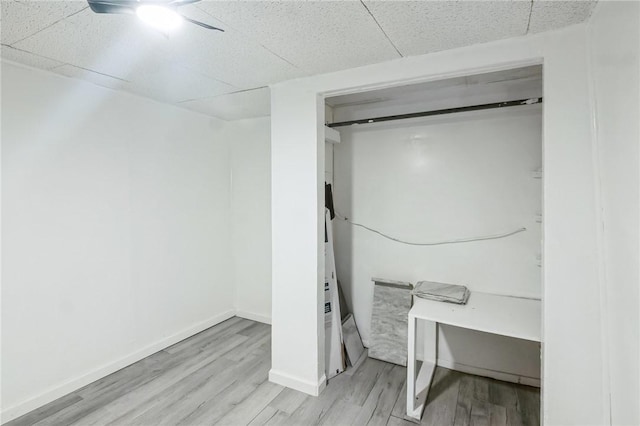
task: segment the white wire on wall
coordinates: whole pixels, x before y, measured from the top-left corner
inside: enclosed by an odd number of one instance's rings
[[[382,232],[359,223],[354,222],[347,218],[340,215],[336,210],[335,216],[340,219],[345,221],[353,226],[360,227],[372,232],[392,241],[413,246],[432,246],[448,244],[453,244],[470,242],[499,239],[504,238],[526,231],[525,226],[511,231],[498,234],[480,236],[456,239],[430,242],[412,242],[393,237]]]
[[[430,242],[412,242],[393,237],[382,232],[359,223],[351,221],[350,219],[339,214],[334,206],[335,217],[344,221],[354,226],[359,227],[379,235],[389,240],[408,245],[415,246],[433,246],[449,244],[454,244],[472,242],[490,240],[501,239],[523,232],[527,230],[524,226],[511,231],[498,234],[480,236],[456,239]],[[335,188],[335,145],[331,151],[332,158],[331,183],[333,188]]]

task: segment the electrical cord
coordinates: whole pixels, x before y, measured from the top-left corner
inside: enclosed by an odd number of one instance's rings
[[[509,232],[498,234],[482,236],[458,239],[422,243],[405,241],[388,235],[362,224],[354,222],[347,218],[342,216],[335,211],[335,216],[340,219],[345,221],[353,226],[360,227],[377,234],[392,241],[414,246],[432,246],[448,244],[453,244],[470,242],[479,241],[499,239],[507,237],[526,231],[526,227],[522,227]]]

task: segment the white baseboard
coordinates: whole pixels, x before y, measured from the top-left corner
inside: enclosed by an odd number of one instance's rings
[[[319,396],[326,386],[326,378],[324,374],[317,383],[300,379],[300,378],[289,375],[289,374],[271,369],[269,373],[269,381],[313,396]]]
[[[235,314],[236,316],[254,321],[271,325],[271,317],[269,316],[254,313],[242,310],[236,309]]]
[[[437,365],[441,367],[466,373],[495,379],[508,382],[517,383],[536,387],[540,387],[541,382],[540,378],[517,375],[517,374],[502,372],[479,367],[471,366],[444,359],[438,359]]]
[[[3,424],[21,416],[52,401],[117,371],[142,359],[219,323],[235,316],[235,310],[229,310],[206,320],[201,322],[168,337],[162,339],[120,359],[89,372],[79,377],[70,380],[52,388],[35,397],[4,410],[0,414],[1,423]]]

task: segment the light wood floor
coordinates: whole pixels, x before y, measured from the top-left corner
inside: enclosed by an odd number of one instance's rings
[[[270,326],[238,318],[233,318],[224,322],[8,423],[12,426],[25,425],[232,425],[369,425],[416,426],[404,420],[406,368],[368,358],[352,376],[344,373],[331,380],[320,397],[313,397],[270,383],[267,379],[270,362]],[[439,368],[430,392],[428,404],[422,421],[423,425],[539,425],[539,389],[506,383]]]

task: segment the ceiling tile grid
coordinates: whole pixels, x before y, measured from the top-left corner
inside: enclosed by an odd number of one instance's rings
[[[416,55],[449,49],[511,37],[525,35],[531,6],[530,1],[460,1],[456,2],[446,1],[365,1],[366,5],[403,55]]]
[[[2,0],[0,9],[2,16],[2,27],[0,33],[2,39],[2,43],[6,45],[11,45],[63,19],[88,7],[87,3],[83,1],[26,1]]]
[[[403,56],[421,54],[532,33],[551,30],[582,22],[591,16],[596,1],[544,1],[540,0],[484,1],[382,1],[378,0],[318,1],[202,1],[179,8],[185,16],[223,28],[225,32],[210,31],[186,22],[174,33],[164,34],[145,26],[133,15],[94,14],[84,0],[1,0],[1,28],[2,58],[87,81],[106,87],[127,91],[208,114],[230,119],[269,114],[268,85],[295,78],[386,61]]]
[[[29,51],[69,64],[129,81],[134,80],[137,74],[143,74],[167,65],[169,61],[163,56],[162,50],[163,36],[142,25],[139,25],[134,16],[124,15],[96,14],[86,9],[43,30],[32,36],[14,44],[14,47]]]
[[[580,23],[588,19],[596,5],[598,1],[573,0],[575,1],[543,1],[537,0],[533,2],[529,30],[530,33],[537,33],[557,29],[571,25]]]
[[[37,68],[47,70],[63,65],[61,62],[45,57],[34,54],[30,52],[14,48],[3,44],[0,53],[1,57],[5,59]]]
[[[171,103],[178,103],[194,99],[219,95],[234,92],[238,90],[237,88],[176,64],[172,64],[160,68],[153,72],[146,74],[142,80],[133,80],[130,90],[141,95],[151,97]]]
[[[57,61],[125,81],[130,84],[120,86],[132,92],[168,102],[178,102],[199,97],[206,97],[264,86],[272,82],[294,78],[306,74],[240,34],[229,31],[223,33],[207,30],[185,22],[178,32],[166,35],[143,25],[134,16],[122,15],[96,14],[86,9],[39,31],[35,34],[15,44],[16,48],[52,58]],[[198,9],[186,7],[184,12],[186,16],[215,25],[221,24]]]
[[[221,21],[193,6],[185,6],[180,9],[181,13],[190,18],[216,26],[224,28],[225,32],[211,31],[184,22],[183,27],[168,38],[164,46],[171,61],[192,69],[198,70],[202,73],[234,86],[238,91],[267,85],[277,81],[282,81],[307,75],[305,71],[291,64],[264,48],[250,37],[226,25]]]
[[[222,23],[250,36],[271,51],[311,74],[316,74],[359,66],[398,58],[400,56],[367,10],[359,1],[259,1],[255,2],[237,1],[211,1],[196,3],[196,7],[219,19]]]
[[[84,69],[68,64],[64,64],[51,70],[58,74],[69,77],[79,79],[104,87],[115,89],[124,89],[127,82],[113,77],[102,74],[89,70]]]
[[[217,117],[226,120],[235,120],[239,119],[260,117],[269,115],[270,109],[270,91],[269,87],[261,88],[228,94],[210,98],[193,100],[182,103],[180,105],[192,110]]]

